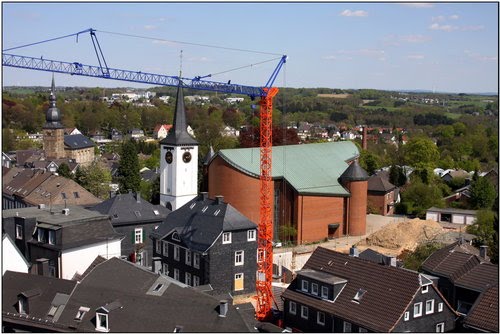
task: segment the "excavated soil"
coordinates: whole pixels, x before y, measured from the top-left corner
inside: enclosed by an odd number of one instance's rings
[[[419,243],[433,241],[439,234],[443,233],[443,229],[440,224],[434,221],[430,220],[413,219],[405,222],[390,223],[375,232],[356,244],[357,247],[361,250],[368,248],[384,253],[388,253],[396,255],[405,249],[414,250]]]

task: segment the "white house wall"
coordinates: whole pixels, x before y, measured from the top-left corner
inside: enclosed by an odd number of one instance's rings
[[[439,214],[435,212],[427,212],[426,215],[426,220],[432,220],[438,222],[439,222]]]
[[[25,259],[22,256],[14,244],[7,238],[3,238],[2,245],[2,275],[8,270],[17,272],[28,273],[29,269]]]
[[[107,259],[114,257],[120,257],[121,253],[121,240],[115,240],[113,241],[105,242],[98,244],[71,249],[63,252],[61,258],[62,276],[59,278],[68,279],[72,279],[76,272],[82,274],[95,259],[99,255]]]

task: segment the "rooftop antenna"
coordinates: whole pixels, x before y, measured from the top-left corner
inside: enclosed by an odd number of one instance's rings
[[[179,81],[182,75],[182,67],[183,55],[183,51],[181,48],[180,53],[180,64],[179,79]]]

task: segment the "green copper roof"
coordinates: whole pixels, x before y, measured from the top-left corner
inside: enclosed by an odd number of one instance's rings
[[[359,157],[359,150],[353,142],[347,141],[335,142],[281,146],[272,147],[272,175],[273,179],[283,178],[301,194],[310,194],[330,196],[332,195],[349,196],[349,192],[339,183],[338,178],[349,166],[347,162]],[[260,174],[260,148],[244,148],[242,149],[231,149],[221,150],[217,154],[232,166],[246,174],[258,178]]]

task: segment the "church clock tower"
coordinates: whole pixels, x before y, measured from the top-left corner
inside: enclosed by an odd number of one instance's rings
[[[49,108],[46,112],[46,122],[43,127],[43,148],[47,157],[57,159],[67,157],[64,148],[64,128],[61,122],[61,114],[59,110],[56,106],[55,87],[54,77],[52,77],[52,85],[49,100]]]
[[[173,126],[170,130],[166,138],[160,141],[161,150],[160,163],[160,204],[172,210],[176,210],[198,195],[198,143],[187,131],[187,127],[182,86],[182,82],[179,80]]]

